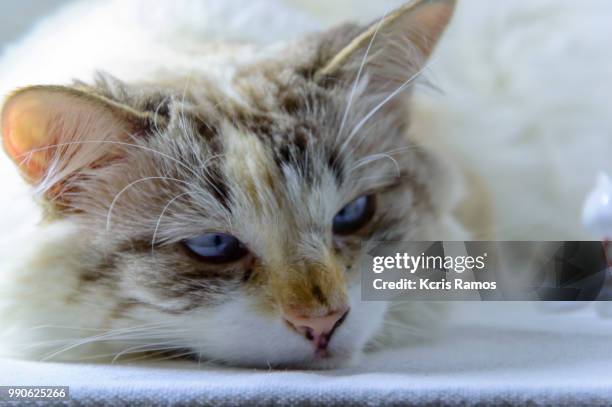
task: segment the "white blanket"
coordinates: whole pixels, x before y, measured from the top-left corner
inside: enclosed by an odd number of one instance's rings
[[[264,371],[204,366],[188,362],[157,363],[153,365],[109,365],[63,364],[0,360],[0,385],[69,385],[71,399],[86,405],[103,402],[109,405],[124,405],[136,403],[181,404],[192,402],[226,405],[346,404],[357,405],[425,405],[441,403],[452,405],[496,404],[575,405],[609,405],[612,399],[612,321],[600,317],[592,304],[570,312],[552,313],[541,309],[543,305],[520,303],[458,303],[453,306],[455,312],[448,330],[434,339],[422,342],[409,348],[368,355],[359,366],[334,371]]]

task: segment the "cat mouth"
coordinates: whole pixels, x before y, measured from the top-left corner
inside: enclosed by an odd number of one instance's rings
[[[318,349],[316,347],[309,358],[301,362],[288,363],[287,365],[279,367],[290,367],[290,365],[299,369],[324,370],[329,369],[333,369],[349,365],[355,361],[359,352],[344,348],[331,347],[333,348]]]

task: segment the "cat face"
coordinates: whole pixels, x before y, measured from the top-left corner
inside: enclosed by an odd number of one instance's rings
[[[81,266],[79,291],[69,299],[91,306],[102,287],[109,295],[102,306],[109,308],[108,325],[113,328],[157,324],[174,349],[187,349],[199,358],[253,366],[334,367],[353,359],[381,330],[386,310],[385,303],[361,301],[359,266],[365,241],[376,240],[426,239],[443,229],[444,165],[406,137],[409,125],[407,96],[452,12],[452,1],[422,1],[399,9],[368,28],[346,25],[273,52],[247,66],[234,67],[231,81],[207,77],[177,78],[160,83],[126,84],[104,75],[91,85],[79,83],[71,87],[30,87],[11,95],[1,115],[5,149],[44,197],[51,217],[68,219],[82,229],[83,249],[74,252]],[[144,336],[142,350],[156,338]]]

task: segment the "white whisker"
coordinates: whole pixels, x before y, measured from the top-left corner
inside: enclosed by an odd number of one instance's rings
[[[383,159],[387,159],[391,161],[394,165],[396,169],[397,174],[396,175],[398,178],[401,174],[401,170],[398,163],[391,155],[383,153],[379,153],[377,154],[373,154],[364,158],[360,160],[349,170],[349,174],[364,166],[376,161]]]
[[[108,232],[110,229],[111,220],[112,212],[116,203],[123,193],[124,193],[133,186],[143,182],[154,180],[161,180],[172,181],[184,184],[192,187],[193,188],[198,188],[195,186],[185,181],[174,178],[168,177],[158,176],[153,177],[144,177],[132,182],[127,185],[116,194],[111,203],[107,214],[106,225],[106,231]]]
[[[177,200],[184,196],[189,195],[192,193],[190,192],[185,192],[176,196],[170,200],[168,202],[164,207],[160,215],[157,220],[153,235],[152,237],[151,244],[152,255],[154,255],[154,249],[156,241],[157,233],[163,217],[165,213],[172,204]]]
[[[179,349],[184,348],[184,345],[180,346],[167,346],[172,344],[178,342],[177,340],[173,341],[169,341],[154,343],[150,343],[140,344],[135,346],[129,347],[115,354],[115,355],[111,361],[111,365],[115,363],[123,356],[130,353],[143,352],[150,350],[164,350]],[[165,345],[163,347],[156,349],[150,349],[150,347],[156,347],[161,345]]]
[[[138,327],[123,328],[107,331],[100,334],[78,339],[67,345],[42,358],[41,361],[45,361],[75,348],[88,344],[112,340],[115,341],[127,341],[131,339],[137,339],[139,333],[143,339],[150,338],[155,334],[159,334],[162,332],[156,332],[152,329],[162,327],[171,328],[172,326],[166,323],[162,323],[158,324],[146,324],[142,326],[150,331],[142,331],[142,328]],[[172,335],[176,335],[176,330],[172,328]],[[164,334],[169,335],[168,333],[164,332]]]
[[[343,116],[338,134],[341,135],[343,132],[352,104],[358,85],[360,79],[364,68],[366,64],[371,48],[374,43],[377,36],[378,32],[388,13],[389,9],[387,9],[382,17],[378,23],[376,28],[371,39],[370,40],[363,58],[361,62],[349,96],[348,102],[345,110]]]
[[[20,163],[21,166],[30,158],[32,154],[58,147],[67,147],[72,145],[87,144],[110,144],[133,147],[157,154],[176,163],[188,171],[195,176],[199,177],[201,175],[195,171],[195,170],[179,160],[167,154],[161,152],[152,148],[132,143],[106,140],[86,140],[82,141],[77,141],[53,144],[30,150],[26,153],[17,156],[16,158],[25,157]]]
[[[375,114],[391,100],[400,93],[406,89],[414,80],[418,78],[423,71],[428,67],[426,65],[418,71],[402,84],[394,91],[390,94],[378,104],[367,114],[361,119],[353,129],[343,144],[347,146],[356,133],[358,133],[371,117]]]

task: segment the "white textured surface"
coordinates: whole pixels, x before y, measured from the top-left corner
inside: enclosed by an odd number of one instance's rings
[[[539,311],[526,303],[472,303],[454,305],[458,314],[448,332],[438,340],[424,343],[402,350],[384,352],[369,356],[360,366],[336,371],[261,371],[227,368],[199,367],[194,363],[167,363],[150,366],[138,365],[97,365],[61,364],[0,360],[0,385],[69,385],[73,398],[87,405],[103,402],[113,406],[148,401],[162,405],[195,402],[211,402],[224,405],[283,405],[296,403],[370,405],[410,403],[416,405],[439,403],[454,405],[533,403],[537,405],[608,405],[612,397],[612,320],[601,319],[591,306],[569,313],[556,314]]]

